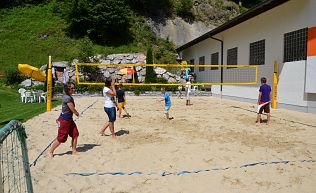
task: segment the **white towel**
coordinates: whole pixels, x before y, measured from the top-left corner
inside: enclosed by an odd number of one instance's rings
[[[257,106],[257,113],[259,113],[260,109],[265,105],[271,102],[269,101],[262,104],[258,105]]]

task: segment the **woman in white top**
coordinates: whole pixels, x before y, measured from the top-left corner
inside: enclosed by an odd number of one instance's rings
[[[101,137],[102,136],[104,136],[104,133],[107,127],[111,128],[110,129],[111,134],[112,138],[115,138],[114,125],[114,123],[116,119],[116,108],[115,101],[114,97],[116,96],[115,81],[115,79],[111,80],[112,79],[108,79],[105,81],[105,85],[103,89],[103,95],[105,99],[104,108],[104,110],[108,116],[109,120],[109,121],[106,122],[100,130]]]
[[[186,89],[186,103],[187,107],[189,105],[193,105],[190,103],[191,95],[190,97],[191,93],[191,83],[189,77],[187,80],[186,87],[185,85]]]

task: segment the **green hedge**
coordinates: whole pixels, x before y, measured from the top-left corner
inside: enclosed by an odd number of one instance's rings
[[[16,85],[23,81],[23,76],[20,74],[16,68],[7,68],[5,71],[4,79],[4,83],[7,85]]]

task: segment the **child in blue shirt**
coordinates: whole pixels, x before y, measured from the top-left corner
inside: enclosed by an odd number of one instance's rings
[[[165,114],[167,119],[169,120],[173,119],[173,117],[169,117],[169,111],[171,106],[171,102],[170,97],[168,93],[168,92],[165,91],[165,88],[161,88],[161,92],[164,96],[164,98],[160,101],[165,101],[165,107],[163,111]]]

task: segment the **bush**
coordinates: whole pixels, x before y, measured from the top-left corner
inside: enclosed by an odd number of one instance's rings
[[[89,93],[102,93],[103,87],[104,86],[96,85],[88,85],[87,90]]]
[[[123,85],[123,90],[126,91],[133,91],[133,87],[128,85]]]
[[[141,92],[141,91],[136,89],[135,91],[134,89],[134,94],[137,96],[139,96]]]
[[[23,76],[19,73],[17,69],[13,68],[9,68],[5,70],[5,74],[4,83],[7,85],[14,85],[18,84],[23,80]]]
[[[63,84],[59,83],[55,85],[53,84],[52,92],[54,94],[52,95],[57,94],[63,94],[63,90],[64,88]]]
[[[191,0],[179,0],[179,1],[175,3],[175,7],[177,15],[184,17],[192,17],[192,13],[191,10],[193,6],[193,1]]]
[[[158,77],[157,79],[157,83],[162,83],[163,84],[168,83],[168,81],[162,77]]]
[[[169,91],[173,92],[174,93],[178,90],[178,86],[166,86],[166,90]]]
[[[41,85],[32,86],[32,90],[43,90],[44,92],[44,89],[45,85],[43,84]]]

